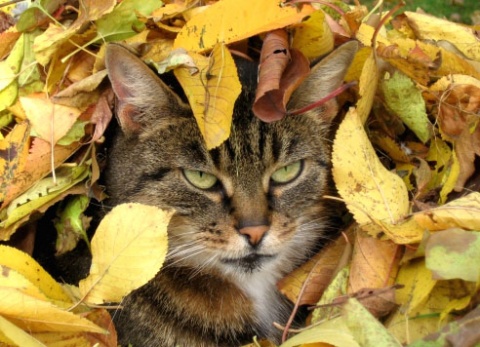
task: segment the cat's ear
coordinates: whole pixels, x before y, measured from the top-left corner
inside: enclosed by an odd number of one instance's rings
[[[297,110],[312,104],[325,97],[342,85],[346,73],[353,59],[358,48],[358,43],[355,41],[351,41],[342,45],[314,66],[309,75],[295,91],[290,100],[288,106],[289,111]],[[315,116],[327,121],[331,121],[337,114],[337,105],[334,99],[317,108],[311,113]]]
[[[129,136],[139,135],[143,129],[154,123],[156,121],[160,121],[159,117],[168,117],[173,115],[180,110],[188,107],[181,100],[168,86],[164,84],[158,76],[140,59],[128,50],[120,45],[116,44],[109,44],[106,49],[105,63],[113,90],[116,96],[116,116],[124,133]]]

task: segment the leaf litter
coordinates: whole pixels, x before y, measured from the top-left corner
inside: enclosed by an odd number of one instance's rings
[[[479,26],[461,25],[420,12],[382,13],[359,4],[347,5],[331,0],[314,3],[244,0],[212,1],[203,6],[194,1],[85,1],[64,6],[64,1],[44,0],[31,3],[29,8],[2,7],[0,42],[0,171],[0,240],[7,241],[52,206],[57,209],[58,252],[65,252],[84,240],[89,221],[83,212],[90,199],[103,197],[97,181],[102,167],[94,156],[112,117],[113,93],[104,81],[104,46],[109,42],[119,42],[140,53],[145,62],[154,65],[160,73],[172,69],[186,93],[208,148],[215,148],[229,137],[233,105],[241,89],[231,54],[249,55],[247,40],[265,41],[259,58],[272,56],[279,61],[260,65],[261,84],[257,93],[256,115],[267,122],[285,117],[288,98],[308,72],[308,65],[347,41],[358,40],[361,44],[344,81],[358,83],[339,97],[340,106],[351,107],[337,118],[340,125],[333,142],[333,181],[352,219],[344,235],[278,284],[281,291],[293,302],[315,306],[310,327],[284,342],[281,346],[421,346],[426,344],[462,346],[478,343],[478,308],[480,209],[480,172],[477,165],[480,154],[480,61]],[[107,311],[90,305],[118,300],[153,277],[161,266],[163,256],[151,264],[139,263],[133,266],[144,269],[137,278],[124,277],[133,259],[113,261],[141,246],[142,252],[165,253],[169,213],[132,203],[118,207],[102,221],[92,242],[94,265],[88,278],[77,288],[60,285],[26,253],[1,244],[0,344],[26,346],[96,344],[116,347],[116,335]],[[102,253],[129,225],[127,221],[146,214],[158,216],[154,229],[149,217],[135,223],[134,242],[108,255]],[[150,236],[158,227],[161,250],[151,248]],[[281,45],[269,49],[268,40],[276,33],[282,33]],[[274,346],[265,340],[251,345]]]

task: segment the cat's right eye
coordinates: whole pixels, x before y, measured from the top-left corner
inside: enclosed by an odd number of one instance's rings
[[[200,189],[205,190],[212,188],[218,181],[217,177],[211,174],[201,171],[197,170],[193,170],[183,169],[183,173],[185,177],[188,181],[190,183],[194,186]]]

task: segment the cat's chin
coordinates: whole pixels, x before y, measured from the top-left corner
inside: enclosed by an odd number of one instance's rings
[[[238,258],[224,258],[220,261],[225,265],[231,267],[237,271],[241,271],[249,273],[259,271],[268,263],[269,263],[277,257],[274,255],[265,255],[256,253],[252,253],[244,257]]]

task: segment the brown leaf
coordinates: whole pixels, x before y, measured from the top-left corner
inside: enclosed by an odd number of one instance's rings
[[[1,33],[0,34],[0,60],[2,60],[9,54],[17,40],[21,34],[22,33],[16,32],[3,32]]]
[[[286,31],[282,29],[269,32],[266,37],[261,52],[259,72],[259,83],[257,88],[256,97],[252,110],[256,116],[265,122],[271,122],[282,119],[286,114],[286,105],[290,97],[293,92],[307,76],[310,70],[308,60],[298,51],[288,49],[288,35]]]
[[[349,294],[360,292],[366,288],[376,289],[383,288],[390,286],[394,283],[398,270],[401,252],[398,251],[399,246],[390,241],[383,241],[369,236],[364,232],[359,230],[356,234],[353,256],[350,268],[350,275],[348,289]],[[383,316],[388,313],[393,309],[393,301],[386,300],[383,296],[372,296],[361,301],[362,303],[374,316],[378,317]]]
[[[290,301],[295,302],[298,300],[299,305],[313,305],[317,303],[324,291],[330,283],[337,269],[342,267],[346,264],[339,264],[340,260],[350,257],[351,249],[347,241],[353,234],[353,229],[350,228],[346,231],[346,235],[341,236],[329,244],[321,251],[300,267],[295,270],[279,281],[277,285],[279,289]],[[305,289],[302,294],[301,298],[299,298],[305,281],[309,281],[305,285]]]
[[[113,116],[112,111],[112,107],[114,99],[114,94],[112,89],[108,89],[102,93],[97,103],[96,104],[91,117],[91,123],[95,124],[95,129],[94,133],[90,142],[94,142],[99,140],[103,135],[105,131]]]

